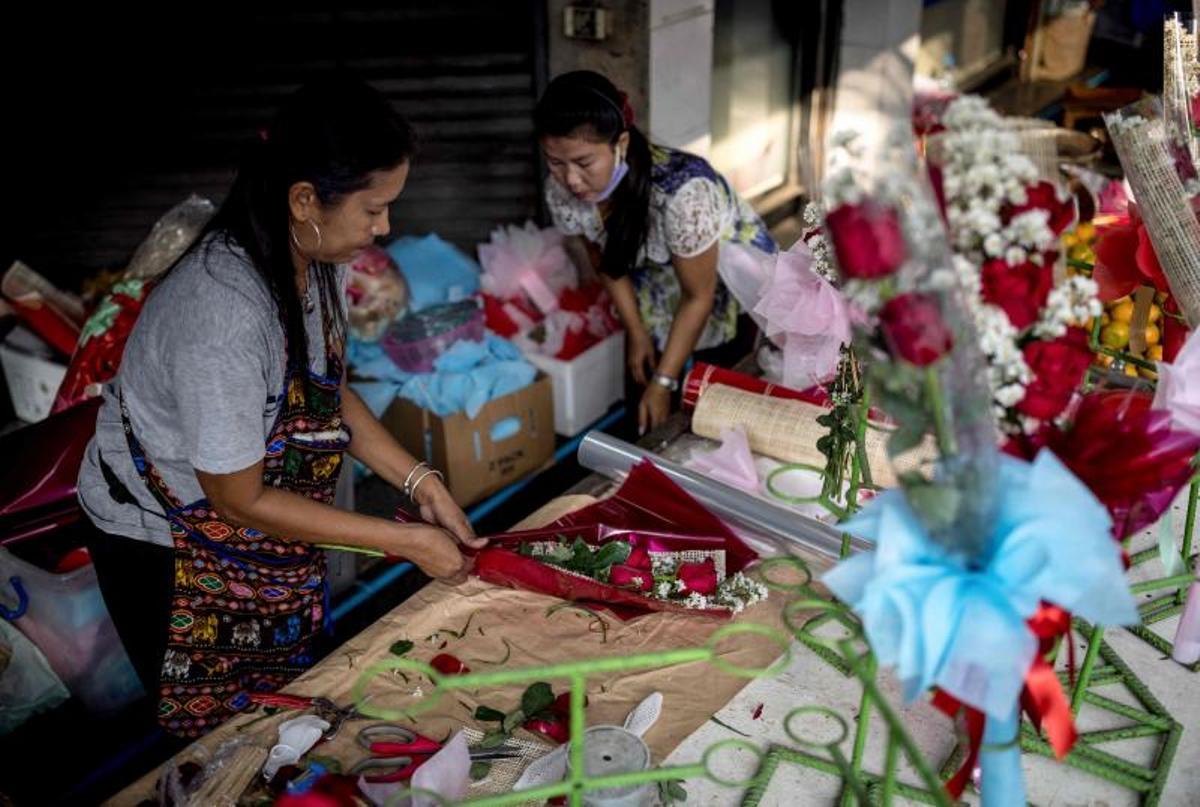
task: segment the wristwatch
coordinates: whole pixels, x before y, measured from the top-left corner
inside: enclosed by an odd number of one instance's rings
[[[665,388],[670,392],[674,392],[678,390],[680,385],[677,379],[662,373],[655,373],[653,377],[653,382],[658,385]]]

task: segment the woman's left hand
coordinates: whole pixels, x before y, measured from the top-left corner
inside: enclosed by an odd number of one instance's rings
[[[427,522],[441,527],[450,532],[461,544],[476,549],[485,547],[488,543],[487,539],[477,537],[464,511],[460,508],[442,482],[435,476],[431,476],[420,484],[414,497],[415,502],[419,507],[421,518]]]
[[[646,386],[639,405],[639,433],[643,434],[663,423],[668,417],[670,413],[670,391],[656,383],[651,383]]]

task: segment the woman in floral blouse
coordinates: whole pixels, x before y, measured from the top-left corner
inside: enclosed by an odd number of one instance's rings
[[[544,193],[553,222],[573,243],[572,255],[588,269],[598,269],[627,331],[627,363],[634,381],[644,387],[637,410],[639,430],[644,431],[665,420],[688,358],[736,360],[734,345],[747,353],[754,333],[746,317],[739,337],[739,306],[721,278],[739,263],[757,262],[778,250],[759,216],[702,157],[650,143],[635,125],[626,96],[601,74],[575,70],[552,80],[535,109],[535,128],[550,171]]]

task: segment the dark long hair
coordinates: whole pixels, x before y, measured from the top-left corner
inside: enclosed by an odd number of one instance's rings
[[[631,122],[626,98],[609,79],[593,71],[579,70],[560,75],[551,81],[535,108],[534,119],[537,136],[573,136],[615,144],[622,132],[630,133],[626,159],[629,171],[612,196],[610,211],[605,223],[607,238],[599,269],[611,278],[619,278],[627,275],[636,262],[639,251],[645,242],[648,228],[651,159],[649,143],[643,133]]]
[[[380,93],[352,75],[337,73],[304,86],[286,100],[267,132],[250,146],[226,199],[206,227],[197,245],[211,232],[244,249],[269,290],[285,333],[289,367],[306,369],[309,361],[304,309],[297,290],[290,246],[288,190],[298,182],[311,182],[322,206],[335,205],[346,195],[369,186],[372,173],[394,169],[415,153],[414,131]],[[329,317],[335,340],[340,340],[346,332],[334,265],[317,263],[319,302]]]

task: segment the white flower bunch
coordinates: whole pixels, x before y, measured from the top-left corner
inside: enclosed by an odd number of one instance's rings
[[[1046,339],[1055,339],[1065,334],[1069,326],[1081,326],[1091,318],[1101,316],[1104,308],[1098,298],[1098,284],[1090,278],[1076,275],[1070,278],[1050,291],[1039,321],[1034,325],[1033,333],[1036,337]]]
[[[769,591],[765,585],[748,577],[741,572],[737,572],[719,585],[713,597],[717,604],[730,608],[735,614],[752,605],[767,599]]]
[[[1042,211],[1040,216],[1017,215],[1007,228],[1002,223],[1001,212],[1007,204],[1021,204],[1027,201],[1026,187],[1038,180],[1037,170],[1033,162],[1019,152],[1020,139],[1005,126],[1003,119],[980,97],[964,96],[949,104],[944,120],[947,130],[941,137],[943,180],[947,216],[954,248],[979,263],[988,258],[1004,257],[1011,263],[1021,263],[1025,255],[1045,249],[1054,239],[1046,224],[1049,215]]]
[[[837,285],[838,279],[831,253],[831,246],[825,238],[822,230],[825,212],[819,202],[810,202],[806,204],[802,214],[802,218],[805,226],[805,233],[803,240],[812,255],[812,262],[811,267],[816,273],[829,282]]]

